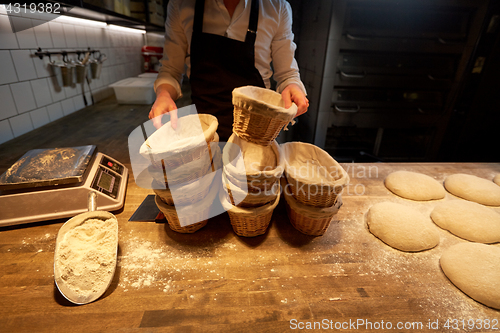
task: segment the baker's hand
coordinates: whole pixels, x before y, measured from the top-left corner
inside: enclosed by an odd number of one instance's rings
[[[175,88],[168,84],[164,84],[157,87],[156,92],[156,99],[153,105],[149,114],[149,119],[152,119],[154,125],[157,129],[162,126],[161,115],[168,113],[170,114],[170,120],[172,128],[175,129],[177,128],[177,107],[174,101],[176,94]]]
[[[285,108],[289,108],[292,106],[292,102],[296,104],[298,108],[296,116],[297,117],[307,112],[309,106],[309,102],[301,88],[295,83],[291,83],[283,90],[281,94],[285,104]]]

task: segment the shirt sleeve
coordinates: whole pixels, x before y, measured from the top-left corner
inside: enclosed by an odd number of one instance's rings
[[[304,94],[307,94],[305,87],[301,80],[298,65],[295,56],[296,45],[293,40],[294,36],[292,29],[292,11],[291,7],[287,1],[282,1],[280,8],[279,19],[279,24],[276,35],[274,37],[271,43],[271,53],[274,71],[274,78],[277,83],[277,92],[281,93],[290,83],[295,83],[303,90]]]
[[[165,41],[163,51],[163,56],[161,60],[161,66],[156,80],[154,86],[155,92],[159,85],[167,83],[173,86],[177,92],[179,98],[182,96],[181,87],[182,78],[184,71],[188,45],[187,39],[181,24],[179,9],[179,1],[170,1],[167,10],[167,17],[165,23]]]

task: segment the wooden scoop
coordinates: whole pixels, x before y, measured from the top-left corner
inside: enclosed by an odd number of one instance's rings
[[[54,277],[57,288],[66,299],[75,304],[86,304],[94,301],[101,297],[108,288],[112,281],[115,272],[117,259],[118,241],[118,223],[116,217],[111,213],[104,211],[96,211],[97,192],[91,190],[88,197],[88,212],[80,214],[72,218],[62,225],[58,233],[56,244],[54,259]],[[82,295],[72,288],[68,284],[62,277],[63,271],[58,259],[60,258],[60,246],[65,236],[68,232],[81,225],[89,219],[95,219],[106,220],[111,219],[114,221],[113,230],[116,234],[115,236],[116,243],[113,247],[114,264],[110,272],[104,278],[105,282],[99,290],[93,292],[88,295]]]

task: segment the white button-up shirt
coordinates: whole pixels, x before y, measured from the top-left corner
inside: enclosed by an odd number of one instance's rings
[[[279,94],[288,84],[297,83],[306,94],[305,88],[300,79],[298,66],[294,56],[296,45],[293,41],[292,24],[292,12],[289,3],[284,0],[259,0],[259,18],[255,46],[255,66],[260,73],[267,88],[270,88],[270,79],[273,73],[271,62],[274,70],[274,79],[277,83],[277,90]],[[168,5],[167,12],[164,52],[157,80],[155,82],[155,91],[157,86],[167,83],[173,86],[177,90],[178,96],[181,96],[181,88],[182,76],[186,69],[188,77],[190,76],[190,48],[193,29],[194,9],[196,0],[171,0]],[[244,42],[248,28],[251,5],[249,0],[240,0],[231,19],[223,0],[208,0],[205,4],[205,8],[203,24],[203,32],[223,36]]]

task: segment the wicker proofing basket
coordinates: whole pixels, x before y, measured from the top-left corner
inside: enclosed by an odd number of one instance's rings
[[[208,171],[208,173],[200,178],[199,178],[194,181],[176,186],[171,189],[175,191],[175,201],[170,188],[165,188],[165,187],[153,180],[153,190],[158,197],[164,202],[171,206],[175,204],[181,206],[189,205],[203,200],[208,194],[210,190],[210,187],[217,172],[212,172]],[[213,162],[214,167],[209,166],[209,170],[217,170],[221,168],[220,149],[218,146],[217,148],[219,152],[215,154]]]
[[[218,125],[217,117],[207,114],[192,114],[178,119],[178,128],[188,128],[185,124],[193,122],[197,123],[196,116],[199,120],[199,124],[203,133],[191,137],[189,132],[178,136],[176,140],[169,140],[173,135],[170,122],[164,124],[161,128],[157,130],[144,142],[140,148],[140,154],[149,160],[158,168],[163,167],[171,169],[177,168],[203,156],[208,148],[204,143],[209,143],[218,139],[216,132]]]
[[[170,206],[165,203],[157,196],[155,196],[155,200],[156,204],[166,217],[169,227],[174,231],[181,233],[193,233],[205,226],[210,218],[210,213],[211,207],[220,189],[220,183],[215,176],[215,178],[211,185],[209,194],[200,202],[195,203],[191,205],[181,206]],[[180,210],[184,214],[188,214],[187,217],[188,223],[193,223],[186,226],[181,226],[177,213]]]
[[[280,145],[285,159],[285,173],[290,190],[296,200],[302,204],[317,207],[332,207],[337,201],[337,197],[342,193],[343,189],[349,182],[349,177],[345,170],[326,152],[320,148],[311,144],[299,142],[291,142]]]
[[[274,186],[270,190],[266,191],[251,192],[246,188],[241,188],[233,183],[228,179],[224,173],[222,175],[222,186],[228,197],[231,204],[238,207],[257,207],[262,206],[270,202],[275,200],[278,194],[280,187],[279,183],[275,182]]]
[[[240,181],[232,176],[231,174],[227,172],[227,168],[223,167],[223,172],[227,179],[232,183],[237,186],[241,188],[245,188],[246,187],[248,191],[254,193],[258,193],[264,191],[270,191],[276,183],[279,183],[279,178],[278,180],[268,181],[260,181],[256,180],[249,182],[244,182]]]
[[[297,107],[294,103],[289,109],[285,109],[283,101],[280,94],[268,89],[252,86],[243,86],[233,90],[232,95],[232,100],[234,107],[233,116],[234,120],[233,125],[233,132],[243,139],[260,145],[269,146],[278,135],[282,128],[292,121],[297,111]]]
[[[261,235],[265,233],[271,220],[273,212],[279,202],[280,196],[279,191],[275,201],[259,207],[253,208],[244,208],[236,207],[229,202],[225,191],[221,190],[219,193],[220,200],[224,209],[228,212],[233,230],[238,236],[253,237]]]
[[[198,158],[174,169],[164,168],[153,165],[148,165],[148,172],[155,181],[161,184],[165,183],[168,186],[177,184],[188,183],[200,178],[213,171],[212,162],[215,155],[219,151],[219,158],[221,158],[220,148],[218,146],[218,142],[211,142],[208,146],[211,149],[208,149]]]
[[[279,145],[274,139],[269,147],[264,147],[245,141],[233,134],[228,140],[223,150],[222,157],[225,172],[234,180],[233,183],[237,184],[243,182],[251,183],[253,187],[264,188],[259,184],[273,184],[280,179],[284,171],[285,165],[285,161]],[[244,166],[245,162],[251,166],[248,169]]]
[[[320,208],[304,205],[297,201],[289,191],[287,184],[285,179],[282,179],[282,188],[285,196],[287,213],[291,223],[295,229],[307,235],[316,236],[320,236],[324,234],[330,225],[332,220],[342,205],[342,200],[340,194],[336,199],[336,203],[332,207],[324,208]]]

